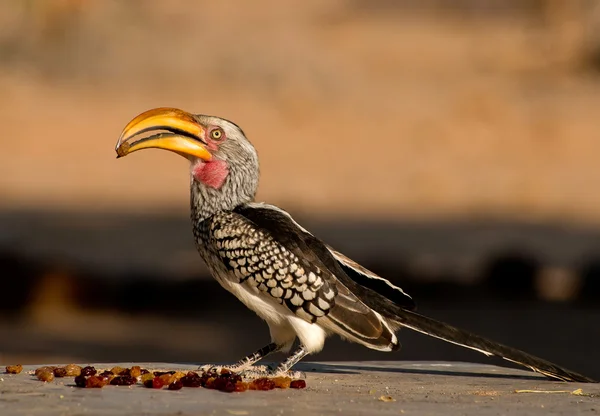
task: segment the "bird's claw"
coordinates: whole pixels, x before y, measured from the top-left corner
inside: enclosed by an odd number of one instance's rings
[[[257,371],[253,368],[246,370],[241,372],[240,375],[246,379],[254,379],[266,377],[288,377],[292,379],[305,379],[306,375],[304,372],[291,370],[285,371],[278,370],[277,368],[273,369],[272,367],[260,366],[265,368],[262,368]]]
[[[203,372],[212,373],[216,373],[218,374],[225,370],[232,372],[237,373],[243,376],[247,372],[253,373],[260,374],[264,377],[268,375],[270,368],[264,365],[250,366],[237,365],[223,366],[219,366],[211,364],[207,364],[199,367],[198,370]]]
[[[291,378],[292,380],[301,379],[306,379],[306,373],[301,371],[294,371],[290,370],[288,371],[280,374],[277,376],[282,376]]]
[[[230,371],[238,374],[245,379],[250,380],[267,377],[288,377],[292,379],[305,379],[306,375],[305,372],[288,370],[289,371],[281,371],[276,368],[264,365],[258,365],[245,367],[237,365],[223,366],[219,366],[211,364],[207,364],[199,367],[198,370],[204,372],[220,374],[224,370]]]

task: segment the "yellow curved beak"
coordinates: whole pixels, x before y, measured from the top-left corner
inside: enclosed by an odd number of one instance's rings
[[[129,122],[123,130],[116,145],[117,158],[125,156],[135,151],[148,148],[158,148],[172,151],[186,157],[192,156],[207,161],[211,160],[212,156],[203,143],[205,128],[197,122],[192,114],[175,108],[155,108],[139,115]],[[166,130],[167,132],[159,133],[146,137],[138,137],[143,133],[158,130]]]

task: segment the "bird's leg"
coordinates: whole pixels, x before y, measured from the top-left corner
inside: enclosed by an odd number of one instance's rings
[[[249,379],[253,379],[270,376],[275,377],[281,376],[290,377],[296,379],[301,378],[305,378],[305,374],[299,371],[289,371],[292,367],[308,354],[305,346],[300,345],[286,360],[282,362],[274,369],[266,369],[253,367],[242,372],[243,377]]]
[[[242,371],[246,369],[267,356],[281,349],[281,347],[275,343],[270,343],[251,354],[243,358],[231,367],[232,371]]]
[[[305,346],[301,344],[289,357],[278,365],[271,373],[271,375],[279,376],[280,375],[289,375],[288,371],[304,357],[309,354]],[[295,372],[292,374],[293,378],[302,378],[304,375],[300,372]]]
[[[262,368],[254,368],[253,365],[254,364],[263,358],[281,349],[283,347],[273,342],[249,355],[239,360],[236,364],[229,366],[223,366],[205,365],[199,368],[200,370],[207,371],[216,371],[218,372],[222,369],[226,369],[235,372],[247,371],[250,368],[258,373],[266,373],[267,371],[266,367]]]

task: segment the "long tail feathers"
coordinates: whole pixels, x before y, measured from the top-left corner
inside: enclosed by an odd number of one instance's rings
[[[564,381],[577,382],[596,383],[597,381],[559,366],[550,362],[514,348],[500,344],[480,336],[410,311],[398,308],[395,312],[397,322],[403,326],[424,334],[480,352],[488,356],[497,356],[509,361],[522,365],[546,376]]]

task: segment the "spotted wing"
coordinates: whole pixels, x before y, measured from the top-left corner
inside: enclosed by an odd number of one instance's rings
[[[297,254],[293,247],[288,248],[276,240],[270,232],[259,227],[243,215],[236,212],[221,213],[211,222],[210,235],[221,259],[229,271],[233,273],[240,283],[245,283],[269,295],[299,316],[312,322],[328,313],[335,303],[337,288],[330,280],[324,277],[325,269],[306,256]]]
[[[287,213],[274,207],[260,204],[253,204],[236,208],[233,212],[220,213],[211,223],[209,233],[211,240],[225,266],[240,282],[255,288],[271,297],[301,318],[309,322],[316,323],[344,337],[376,349],[387,350],[397,348],[397,339],[393,331],[380,316],[353,294],[336,276],[344,272],[322,242],[300,227]]]

